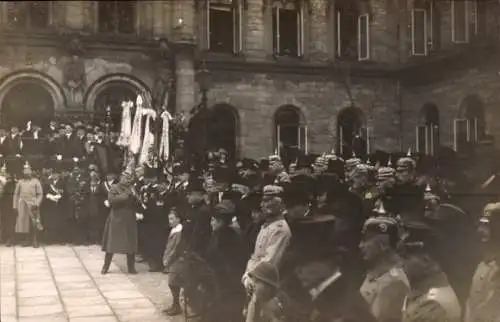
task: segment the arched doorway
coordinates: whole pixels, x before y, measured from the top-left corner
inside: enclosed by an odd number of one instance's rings
[[[274,130],[275,148],[286,164],[297,158],[298,155],[302,153],[307,153],[307,128],[304,123],[302,114],[298,108],[294,106],[288,105],[279,108],[276,112],[274,118]]]
[[[55,109],[54,105],[55,103],[51,94],[43,85],[34,80],[27,80],[19,83],[10,88],[3,98],[1,106],[0,118],[2,126],[10,127],[14,125],[23,126],[29,121],[42,127],[47,125],[54,116]]]
[[[94,120],[99,123],[105,122],[106,116],[106,110],[109,106],[111,119],[110,126],[110,131],[119,131],[120,127],[122,110],[121,105],[123,101],[131,101],[135,103],[137,97],[138,91],[134,86],[125,82],[116,81],[106,84],[104,88],[97,93],[95,100],[93,109],[94,111]]]
[[[223,149],[227,151],[231,160],[237,157],[237,134],[238,120],[237,113],[234,107],[224,104],[214,106],[209,116],[207,127],[208,148],[214,150]]]
[[[432,103],[425,103],[422,107],[420,112],[419,123],[416,129],[416,139],[415,148],[417,152],[430,155],[434,155],[435,151],[438,149],[440,140],[439,138],[440,124],[440,116],[439,111],[436,105]]]
[[[364,127],[364,118],[361,111],[354,107],[349,107],[342,110],[337,117],[337,148],[341,155],[347,158],[351,157],[354,153],[358,157],[364,157],[366,153],[366,131]]]

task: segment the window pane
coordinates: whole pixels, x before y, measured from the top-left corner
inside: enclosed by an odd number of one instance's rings
[[[277,8],[273,8],[272,19],[273,40],[273,53],[279,53],[278,44],[279,42],[278,37],[279,39],[278,21],[278,10]]]
[[[49,1],[45,2],[30,2],[30,8],[29,12],[30,16],[30,23],[31,27],[36,28],[46,28],[49,26],[50,12],[50,2]]]
[[[110,33],[115,31],[115,2],[113,1],[98,1],[98,27],[100,32]]]
[[[118,33],[135,33],[136,17],[136,1],[116,1],[117,5]]]
[[[15,28],[26,28],[27,24],[28,12],[28,2],[7,2],[7,18],[9,26]]]
[[[357,13],[345,10],[338,8],[336,12],[337,12],[337,20],[338,18],[337,26],[340,30],[335,33],[341,38],[336,40],[340,43],[340,57],[349,58],[347,57],[356,58],[357,56],[357,27],[358,29]]]
[[[467,40],[466,35],[466,31],[468,27],[466,24],[466,19],[467,1],[459,0],[454,0],[453,2],[454,36],[454,41],[459,42],[463,42]]]
[[[293,147],[298,148],[299,144],[299,126],[297,125],[289,124],[287,125],[279,125],[279,132],[280,130],[279,137],[281,142],[279,142],[282,147]]]
[[[210,50],[216,52],[222,52],[229,53],[233,52],[234,34],[234,20],[233,11],[231,7],[213,7],[213,5],[210,9]]]
[[[421,126],[417,127],[417,143],[416,141],[417,147],[417,152],[422,153],[426,153],[426,145],[427,131],[427,127],[425,126]]]
[[[361,59],[370,57],[369,56],[369,48],[368,46],[369,36],[367,31],[368,27],[368,17],[369,16],[365,15],[364,16],[360,16],[359,21],[359,41],[360,39],[359,47],[359,58]]]
[[[298,50],[298,14],[296,10],[292,10],[280,9],[279,14],[279,22],[280,44],[279,53],[283,56],[292,56],[294,57],[298,55],[297,48]]]
[[[455,120],[455,128],[456,142],[457,152],[461,152],[466,150],[467,149],[468,141],[467,139],[468,135],[467,136],[468,128],[468,121],[466,120]]]
[[[413,10],[413,46],[414,54],[419,55],[425,55],[426,51],[427,42],[426,31],[426,12],[422,10]]]

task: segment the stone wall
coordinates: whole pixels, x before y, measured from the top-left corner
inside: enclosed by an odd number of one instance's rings
[[[500,67],[497,63],[493,62],[480,67],[463,71],[457,71],[442,81],[425,86],[417,87],[405,88],[403,97],[404,115],[404,123],[403,130],[405,134],[405,144],[409,144],[414,145],[415,139],[415,126],[417,126],[421,109],[424,104],[429,102],[434,104],[438,107],[440,114],[440,134],[441,144],[453,147],[453,120],[459,118],[463,117],[462,101],[469,95],[477,95],[483,103],[485,108],[486,132],[494,136],[496,146],[499,146],[500,140],[500,125],[498,121],[500,118],[500,84]]]
[[[336,135],[337,117],[340,111],[351,104],[343,84],[326,77],[280,74],[254,74],[238,72],[219,72],[212,74],[211,86],[208,95],[208,105],[213,106],[217,104],[224,103],[231,105],[236,111],[239,117],[239,127],[240,131],[239,144],[242,156],[255,157],[261,157],[270,154],[274,149],[274,115],[279,107],[287,105],[295,106],[302,112],[305,123],[308,127],[308,145],[310,153],[319,153],[326,152],[336,145]],[[394,87],[393,82],[369,79],[359,79],[353,81],[351,89],[355,100],[354,104],[362,110],[365,117],[365,121],[371,129],[371,133],[375,134],[371,140],[373,150],[377,149],[394,150],[398,143],[399,118],[397,112]]]

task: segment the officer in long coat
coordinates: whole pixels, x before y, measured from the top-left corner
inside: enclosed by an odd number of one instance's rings
[[[379,209],[376,217],[368,218],[363,227],[363,237],[360,246],[365,261],[367,265],[367,275],[360,289],[360,293],[367,303],[374,318],[380,322],[391,322],[401,321],[403,304],[406,296],[410,290],[409,281],[403,269],[403,262],[396,250],[396,245],[401,239],[399,224],[396,219],[389,217],[380,209]]]
[[[107,199],[111,207],[111,211],[105,225],[102,244],[102,250],[106,253],[103,267],[100,273],[106,274],[109,269],[113,255],[114,253],[126,254],[127,258],[128,274],[137,274],[135,267],[134,257],[138,250],[137,235],[137,228],[136,215],[133,206],[135,202],[132,189],[133,181],[133,177],[132,173],[124,172],[118,183],[112,186]]]
[[[483,215],[480,219],[478,231],[482,234],[483,252],[483,257],[475,272],[469,297],[465,309],[464,322],[497,321],[500,314],[500,306],[498,305],[500,300],[500,293],[499,289],[500,281],[499,249],[500,243],[500,203],[491,203],[485,207]]]
[[[265,221],[260,230],[255,245],[255,249],[248,262],[242,280],[244,286],[250,296],[246,321],[258,321],[262,313],[262,308],[270,299],[265,292],[266,288],[260,286],[260,282],[250,275],[260,264],[265,263],[270,264],[270,266],[279,271],[283,257],[289,245],[292,236],[291,231],[284,217],[284,207],[283,202],[280,196],[283,194],[283,189],[278,186],[269,185],[264,187],[261,208]]]
[[[37,178],[33,177],[32,170],[29,164],[25,164],[23,171],[24,177],[18,181],[14,192],[13,203],[13,208],[18,212],[15,230],[16,233],[28,236],[31,231],[32,235],[32,242],[34,247],[38,247],[38,239],[39,231],[43,230],[40,218],[40,206],[43,199],[43,191],[41,183]]]

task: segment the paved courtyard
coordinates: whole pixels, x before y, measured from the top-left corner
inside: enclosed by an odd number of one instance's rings
[[[169,321],[183,321],[183,317],[167,318],[161,314],[161,310],[171,302],[165,276],[160,273],[148,273],[146,265],[137,264],[138,275],[126,275],[125,260],[124,255],[117,255],[108,274],[103,276],[100,272],[103,262],[103,254],[98,246],[47,246],[36,249],[29,247],[10,247],[0,246],[0,321],[5,322],[114,322],[137,321],[146,322]]]

